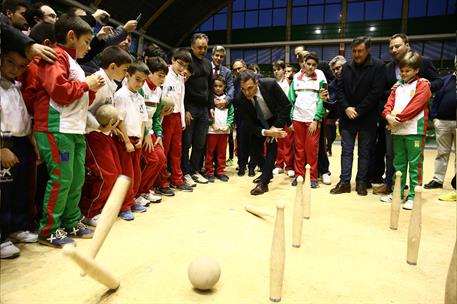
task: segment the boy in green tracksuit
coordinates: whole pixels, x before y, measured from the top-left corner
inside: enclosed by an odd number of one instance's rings
[[[406,210],[411,210],[413,206],[414,194],[414,190],[417,185],[422,185],[422,169],[424,145],[426,133],[428,117],[428,102],[431,97],[430,85],[426,79],[422,79],[418,77],[419,69],[422,60],[420,54],[409,52],[399,64],[401,79],[395,84],[387,101],[382,114],[388,122],[388,127],[391,131],[393,136],[394,166],[395,170],[402,172],[401,189],[401,196],[404,196],[403,190],[405,186],[408,166],[409,164],[409,192],[407,200],[403,207]]]

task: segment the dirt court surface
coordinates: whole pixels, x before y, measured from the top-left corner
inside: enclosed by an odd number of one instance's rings
[[[253,178],[236,176],[235,166],[228,168],[229,183],[216,182],[208,185],[198,185],[193,193],[178,193],[172,198],[164,197],[162,203],[150,206],[146,214],[138,214],[133,222],[117,220],[96,259],[120,278],[121,286],[116,292],[109,292],[107,288],[88,277],[81,277],[79,268],[59,250],[37,244],[27,245],[20,244],[21,256],[13,260],[1,260],[1,303],[220,303],[269,303],[269,261],[274,219],[260,219],[244,211],[245,204],[254,204],[275,213],[275,205],[281,198],[285,203],[286,258],[282,303],[360,303],[437,304],[444,303],[445,281],[456,236],[456,202],[439,202],[438,195],[451,191],[450,180],[454,171],[452,161],[449,167],[444,189],[423,191],[422,234],[417,267],[406,264],[407,235],[410,211],[401,210],[398,231],[389,230],[390,204],[380,203],[378,197],[370,193],[365,197],[358,196],[354,189],[350,194],[330,195],[329,191],[337,182],[340,169],[340,146],[335,144],[331,161],[332,186],[320,185],[319,189],[312,189],[311,219],[304,221],[301,248],[292,248],[292,217],[295,188],[290,186],[291,179],[283,174],[274,178],[267,194],[256,197],[249,195]],[[193,290],[187,278],[187,267],[194,258],[202,255],[211,256],[218,260],[222,270],[220,281],[211,292],[204,293]],[[434,150],[426,150],[424,165],[425,184],[433,177]],[[86,251],[91,240],[77,240],[77,249],[82,252]]]

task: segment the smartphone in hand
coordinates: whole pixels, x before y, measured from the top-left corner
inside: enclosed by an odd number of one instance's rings
[[[137,23],[141,20],[142,14],[141,12],[137,17],[136,19]]]

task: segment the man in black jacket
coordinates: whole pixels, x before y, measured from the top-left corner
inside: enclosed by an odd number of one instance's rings
[[[239,108],[239,112],[243,121],[252,132],[252,140],[261,143],[266,142],[267,148],[266,158],[262,172],[262,174],[253,181],[257,184],[255,188],[250,191],[251,195],[260,195],[268,191],[268,185],[272,177],[272,172],[276,160],[277,150],[277,138],[284,138],[288,134],[282,129],[286,124],[290,126],[290,115],[291,107],[290,103],[282,90],[275,80],[271,78],[264,78],[257,80],[254,71],[247,70],[240,73],[240,78],[241,92],[236,97]],[[256,151],[255,158],[260,158],[263,151]]]
[[[186,83],[185,92],[185,112],[186,128],[183,134],[182,148],[183,152],[182,157],[182,169],[186,184],[189,185],[189,175],[195,182],[207,184],[208,180],[201,175],[200,171],[204,154],[204,150],[208,128],[208,120],[209,110],[214,108],[214,100],[212,80],[212,67],[210,61],[205,57],[208,47],[208,37],[202,33],[195,33],[191,39],[191,44],[192,64],[193,73]],[[192,146],[192,153],[189,159],[189,150]]]
[[[370,147],[375,137],[378,117],[378,108],[383,96],[385,84],[385,75],[384,64],[379,60],[371,56],[370,51],[370,39],[367,37],[359,37],[354,39],[351,45],[353,60],[343,65],[341,77],[338,83],[338,91],[337,95],[340,121],[339,127],[342,140],[341,172],[340,181],[330,192],[332,194],[349,193],[351,189],[350,181],[352,172],[353,153],[356,137],[358,140],[358,167],[356,179],[356,190],[359,195],[367,195],[367,180],[370,151]]]

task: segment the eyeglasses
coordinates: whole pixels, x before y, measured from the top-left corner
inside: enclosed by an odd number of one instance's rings
[[[53,19],[56,19],[57,17],[57,15],[53,13],[49,14],[44,15],[44,17],[49,17]]]
[[[237,68],[233,68],[234,71],[241,71],[239,70],[243,69],[243,67],[239,67]]]

